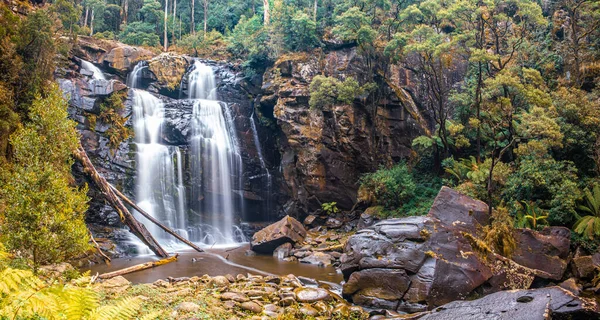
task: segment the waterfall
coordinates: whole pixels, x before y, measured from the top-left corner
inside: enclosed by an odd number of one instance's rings
[[[265,173],[267,180],[267,205],[266,211],[269,215],[271,211],[271,202],[272,182],[272,178],[269,172],[265,163],[259,139],[258,134],[254,120],[254,111],[250,118],[250,125],[252,130],[254,143],[259,159],[261,166]]]
[[[145,62],[138,63],[128,78],[128,83],[132,88],[131,92],[133,108],[133,125],[135,134],[137,171],[135,192],[137,204],[149,214],[190,240],[208,246],[233,244],[245,241],[244,235],[234,223],[234,216],[243,210],[241,195],[235,192],[241,190],[242,164],[233,118],[226,103],[216,100],[215,78],[211,67],[195,61],[188,81],[191,100],[193,104],[190,127],[191,131],[189,148],[184,156],[178,147],[165,145],[161,138],[165,117],[165,105],[161,100],[150,93],[140,89],[143,70],[148,67]],[[160,244],[166,247],[180,246],[172,237],[136,213],[137,218],[144,223]],[[184,161],[189,164],[191,172],[189,190],[184,183]]]
[[[136,159],[137,163],[136,198],[138,206],[154,217],[178,232],[186,235],[187,220],[185,216],[185,191],[182,180],[182,162],[179,148],[172,146],[167,146],[160,143],[161,130],[164,120],[164,103],[149,92],[133,88],[133,124],[137,149]],[[168,246],[175,240],[143,217],[137,217],[143,222],[160,243]]]
[[[136,65],[133,70],[129,75],[127,79],[127,85],[132,88],[140,88],[142,84],[142,71],[149,66],[147,64],[145,61],[141,61],[140,63],[136,64]]]
[[[195,100],[193,108],[191,128],[192,132],[190,147],[190,164],[192,175],[192,187],[191,196],[193,200],[194,210],[202,213],[201,226],[195,229],[192,235],[192,239],[209,244],[229,244],[244,241],[243,236],[234,224],[234,218],[236,211],[241,211],[242,198],[233,191],[241,189],[242,163],[235,131],[234,122],[226,103],[217,101],[215,78],[211,67],[196,61],[190,74],[188,82],[189,98]]]
[[[83,60],[81,60],[81,64],[82,68],[92,73],[92,78],[95,80],[106,80],[105,76],[104,75],[98,67],[87,61]]]
[[[213,71],[211,67],[204,64],[198,61],[195,61],[192,70],[189,75],[188,88],[188,97],[191,99],[200,99],[217,100],[215,79]]]

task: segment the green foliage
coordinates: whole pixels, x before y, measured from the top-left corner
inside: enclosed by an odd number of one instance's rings
[[[0,180],[4,186],[0,191],[0,238],[8,249],[31,259],[36,267],[41,264],[67,260],[80,254],[88,248],[88,240],[87,229],[84,223],[84,213],[87,209],[86,188],[80,189],[71,186],[70,168],[72,163],[71,153],[78,145],[78,137],[74,122],[67,119],[66,104],[59,89],[54,85],[46,98],[38,97],[31,106],[30,113],[31,122],[20,128],[9,138],[14,149],[13,162],[6,165],[0,170]]]
[[[522,203],[524,211],[520,211],[517,216],[516,222],[518,227],[523,228],[529,228],[535,230],[539,229],[542,226],[547,225],[547,221],[548,215],[543,210],[536,206],[536,204],[523,201]]]
[[[360,179],[359,200],[374,205],[379,205],[383,206],[387,209],[396,209],[400,207],[407,201],[415,195],[416,186],[411,173],[406,163],[402,162],[388,169],[382,168],[375,172],[366,174]]]
[[[100,115],[97,119],[111,127],[105,132],[109,139],[109,144],[112,150],[116,149],[123,141],[131,137],[132,134],[130,128],[126,127],[125,125],[127,118],[122,115],[125,109],[124,102],[123,102],[126,97],[126,92],[115,92],[100,104]]]
[[[330,203],[325,203],[321,204],[321,207],[324,212],[329,215],[338,213],[339,211],[338,207],[337,206],[337,202],[328,202]]]
[[[128,24],[123,31],[119,34],[119,40],[127,44],[133,45],[156,46],[160,45],[160,40],[159,36],[155,32],[155,26],[148,22],[142,22],[139,21]]]
[[[333,77],[328,77],[320,75],[316,75],[312,80],[309,87],[310,97],[309,104],[312,109],[321,109],[332,106],[336,104],[351,104],[355,98],[363,94],[365,90],[358,83],[354,78],[348,78],[343,81],[341,81]]]
[[[491,248],[493,251],[506,257],[510,257],[516,248],[516,241],[514,237],[514,230],[513,219],[510,215],[508,209],[502,206],[500,206],[493,210],[491,218],[491,223],[483,228],[483,240],[489,248]]]
[[[263,70],[268,61],[270,61],[270,55],[271,51],[266,44],[269,38],[268,32],[263,26],[260,17],[255,15],[250,18],[242,16],[229,37],[229,43],[228,50],[236,57],[245,58],[244,66],[249,69],[255,71]]]
[[[178,47],[183,48],[186,52],[191,53],[195,56],[204,56],[208,57],[223,56],[227,54],[224,49],[228,45],[222,34],[217,31],[210,31],[205,34],[202,32],[198,32],[195,34],[191,34],[184,36],[181,40],[177,42]]]
[[[577,220],[572,229],[577,233],[586,237],[591,240],[600,235],[600,186],[595,184],[592,191],[586,188],[583,193],[585,203],[578,206],[578,209],[586,215],[582,216],[576,214]]]

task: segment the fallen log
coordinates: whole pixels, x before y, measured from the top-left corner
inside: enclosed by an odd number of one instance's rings
[[[204,250],[200,248],[196,245],[186,239],[159,221],[149,214],[147,213],[131,200],[123,194],[113,186],[111,184],[111,187],[115,194],[137,211],[143,216],[161,228],[161,229],[175,237],[177,239],[186,244],[195,250],[199,252],[204,252]]]
[[[111,272],[106,273],[102,274],[97,277],[99,279],[109,279],[114,277],[123,275],[143,270],[163,265],[177,260],[179,254],[175,254],[174,256],[167,257],[167,258],[156,261],[147,262]]]
[[[99,245],[94,238],[93,235],[90,230],[88,230],[90,237],[93,243],[94,243],[97,250],[99,254],[103,257],[104,257],[105,261],[107,264],[110,263],[111,259],[106,255],[103,252]]]
[[[344,244],[337,244],[339,245],[335,245],[323,248],[316,248],[312,250],[314,251],[322,252],[327,251],[333,251],[342,252],[343,250]]]
[[[86,172],[100,189],[108,202],[118,213],[123,223],[128,226],[131,232],[135,235],[157,255],[157,256],[165,258],[169,256],[168,254],[160,245],[149,232],[144,225],[135,219],[135,218],[115,194],[111,186],[97,171],[88,157],[87,154],[81,145],[74,152],[75,158],[80,161],[84,168],[84,172]]]

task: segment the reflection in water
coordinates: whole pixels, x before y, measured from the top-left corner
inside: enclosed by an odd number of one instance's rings
[[[180,252],[178,261],[157,267],[129,274],[123,276],[133,283],[150,283],[160,279],[165,279],[169,277],[182,277],[201,276],[205,274],[212,276],[231,274],[260,274],[260,270],[265,274],[283,275],[292,274],[299,276],[303,276],[326,282],[338,283],[342,282],[342,275],[336,272],[335,267],[323,267],[295,262],[280,261],[275,257],[264,255],[246,256],[244,252],[250,248],[247,244],[235,249],[210,249],[205,253],[200,253],[189,251]],[[92,274],[110,272],[134,265],[158,259],[152,255],[130,258],[114,259],[110,265],[100,264],[91,267]]]

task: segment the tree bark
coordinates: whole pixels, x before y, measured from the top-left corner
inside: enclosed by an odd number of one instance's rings
[[[177,0],[174,0],[173,13],[173,19],[172,34],[172,38],[175,39],[176,39],[176,28],[177,6]]]
[[[84,21],[84,27],[88,26],[87,25],[88,18],[89,12],[89,6],[86,6],[86,9]]]
[[[91,12],[90,29],[90,36],[94,35],[93,34],[93,29],[94,15],[94,11],[93,8]]]
[[[160,245],[148,231],[143,224],[136,220],[115,194],[110,185],[102,176],[100,176],[91,162],[81,144],[74,152],[74,155],[77,160],[80,161],[84,168],[84,172],[86,172],[100,189],[108,202],[117,212],[120,216],[123,223],[127,225],[132,233],[133,233],[159,257],[168,257],[168,254]]]
[[[181,236],[174,231],[157,220],[138,206],[131,200],[124,195],[118,190],[114,186],[110,185],[110,186],[115,194],[132,207],[146,218],[158,226],[166,232],[170,234],[179,240],[183,242],[195,250],[199,252],[205,252],[203,250],[191,242]]]
[[[318,0],[314,0],[314,9],[313,18],[316,23],[317,20],[317,14],[318,4]]]
[[[269,0],[263,0],[264,21],[264,24],[265,26],[269,24],[270,19],[269,4]]]
[[[204,6],[203,5],[204,11],[204,28],[203,28],[205,35],[207,31],[207,25],[208,7],[208,0],[204,0],[203,2]]]
[[[164,259],[159,260],[136,265],[122,269],[107,273],[102,274],[98,276],[98,279],[109,279],[114,277],[123,275],[155,267],[163,265],[172,262],[176,261],[178,257],[177,253],[176,255],[168,257]]]
[[[167,37],[168,37],[167,31],[167,27],[168,9],[168,0],[165,0],[164,22],[164,51],[166,52],[168,49],[168,41]]]
[[[194,18],[195,4],[195,0],[192,0],[191,3],[191,34],[195,34],[195,27]]]
[[[123,0],[123,9],[122,7],[123,12],[122,19],[123,17],[122,23],[126,25],[128,20],[128,1],[130,0]]]

